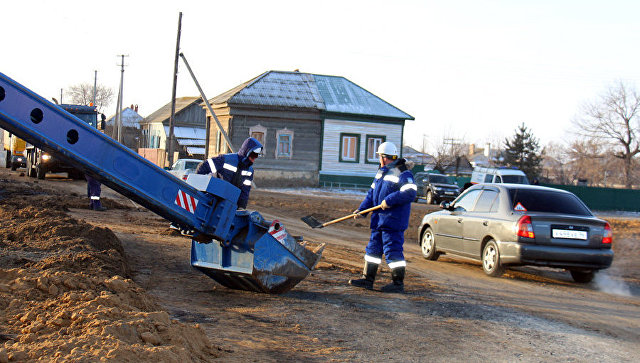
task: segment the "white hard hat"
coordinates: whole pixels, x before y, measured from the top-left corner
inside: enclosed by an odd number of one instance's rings
[[[389,142],[382,142],[384,143],[380,144],[376,153],[379,154],[387,155],[392,156],[398,156],[398,152],[396,147],[393,143]]]

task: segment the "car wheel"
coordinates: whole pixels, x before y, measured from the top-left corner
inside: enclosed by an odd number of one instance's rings
[[[436,246],[435,239],[432,229],[428,226],[423,233],[420,242],[421,250],[423,257],[429,260],[433,260],[434,261],[438,259],[439,255],[436,250]]]
[[[431,191],[428,191],[426,197],[426,201],[428,205],[433,204],[434,200],[433,195]]]
[[[46,173],[46,172],[45,168],[40,165],[37,165],[36,168],[36,177],[41,180],[45,179]]]
[[[572,277],[575,282],[580,283],[588,283],[592,281],[595,275],[595,271],[581,271],[571,270],[570,272]]]
[[[504,270],[503,266],[501,264],[499,251],[496,242],[490,239],[486,244],[483,250],[482,255],[482,264],[484,272],[489,276],[497,277],[503,274]]]

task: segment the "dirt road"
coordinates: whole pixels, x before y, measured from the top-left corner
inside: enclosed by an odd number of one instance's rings
[[[135,357],[153,358],[154,350],[174,344],[173,353],[191,349],[198,352],[188,355],[190,360],[209,361],[431,361],[604,361],[609,362],[636,361],[640,353],[640,267],[638,263],[640,223],[632,220],[613,220],[616,256],[613,267],[597,278],[600,283],[581,285],[573,283],[568,273],[551,269],[521,268],[508,270],[503,278],[487,278],[478,264],[443,257],[436,262],[423,260],[418,250],[415,229],[421,216],[435,207],[414,203],[411,225],[405,245],[408,268],[405,294],[388,294],[351,288],[345,281],[360,274],[365,243],[368,238],[368,220],[349,221],[321,229],[311,229],[298,219],[312,213],[321,221],[347,214],[358,206],[359,197],[346,195],[294,195],[263,190],[253,190],[249,209],[257,210],[268,219],[278,218],[291,234],[304,236],[307,241],[327,242],[327,247],[315,272],[292,290],[282,295],[270,295],[226,289],[189,266],[190,240],[171,233],[166,221],[148,211],[136,209],[132,203],[109,190],[102,193],[109,211],[96,213],[83,208],[86,183],[51,177],[34,186],[39,193],[57,193],[69,196],[65,213],[77,220],[112,231],[122,245],[128,270],[120,272],[129,276],[142,297],[150,295],[154,304],[142,311],[164,310],[177,322],[170,327],[180,334],[197,334],[193,330],[204,331],[210,342],[192,345],[165,341],[161,344],[143,339],[144,355],[120,355],[133,361]],[[31,358],[29,354],[11,355],[18,350],[25,351],[30,342],[21,342],[21,331],[0,331],[9,337],[3,342],[8,362],[12,357]],[[20,181],[28,188],[34,181],[8,171],[1,171],[6,186]],[[386,266],[379,275],[378,287],[391,279]],[[11,307],[0,304],[0,311],[9,311]],[[0,266],[5,269],[19,265],[14,258],[11,266]],[[3,358],[0,338],[0,363]],[[5,204],[8,196],[0,194]],[[13,288],[15,281],[5,285]]]

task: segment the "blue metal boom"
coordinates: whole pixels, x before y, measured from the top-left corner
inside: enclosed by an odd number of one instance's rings
[[[298,243],[277,221],[267,222],[256,212],[236,212],[236,205],[240,190],[228,182],[208,176],[192,175],[187,182],[175,177],[121,144],[1,73],[0,74],[0,126],[28,142],[37,146],[90,175],[106,185],[149,209],[184,229],[193,231],[191,260],[194,267],[202,271],[220,283],[231,288],[278,293],[286,291],[306,277],[320,258],[323,245],[311,251]]]

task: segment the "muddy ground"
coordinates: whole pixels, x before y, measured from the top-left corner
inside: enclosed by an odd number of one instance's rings
[[[603,361],[607,362],[636,361],[640,353],[640,222],[634,218],[606,215],[614,229],[615,264],[589,284],[575,284],[564,270],[524,267],[511,269],[501,278],[488,278],[477,263],[443,257],[436,262],[423,260],[417,246],[416,228],[423,214],[437,207],[414,203],[405,245],[408,268],[405,295],[351,289],[345,281],[360,274],[368,231],[367,220],[351,220],[321,229],[310,229],[298,218],[311,214],[323,222],[347,214],[358,206],[361,196],[325,193],[292,193],[255,189],[249,207],[270,219],[279,218],[291,234],[328,245],[316,270],[296,287],[282,296],[226,289],[189,265],[190,240],[169,230],[168,222],[105,187],[103,197],[106,213],[87,210],[86,183],[54,175],[41,182],[8,170],[0,170],[0,362],[29,361],[221,361],[402,361]],[[390,279],[386,266],[380,273],[376,289]]]

